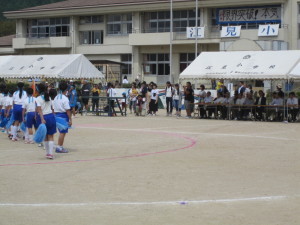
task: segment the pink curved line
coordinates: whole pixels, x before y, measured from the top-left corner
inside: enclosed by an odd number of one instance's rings
[[[180,138],[189,141],[189,145],[179,148],[161,151],[157,152],[153,152],[137,154],[125,156],[119,156],[107,158],[86,159],[81,160],[63,161],[42,162],[40,163],[30,163],[10,164],[0,164],[0,166],[25,166],[40,165],[59,164],[73,163],[88,162],[98,161],[113,160],[119,159],[134,158],[143,157],[147,156],[174,152],[191,148],[196,145],[197,141],[195,139],[181,135],[170,133],[164,132],[148,131],[144,131],[142,132],[155,133],[166,135]]]

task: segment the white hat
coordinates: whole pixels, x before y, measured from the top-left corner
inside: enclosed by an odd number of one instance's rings
[[[70,80],[70,82],[75,82],[72,80]]]
[[[277,84],[277,87],[281,89],[282,87],[282,85],[281,84]]]

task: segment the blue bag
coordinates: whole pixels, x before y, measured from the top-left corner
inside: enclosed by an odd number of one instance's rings
[[[56,121],[56,125],[59,130],[64,130],[68,129],[69,125],[67,121],[63,118],[55,116]]]
[[[14,122],[14,118],[13,114],[12,114],[9,120],[6,125],[6,128],[7,130],[10,129],[10,128]]]
[[[45,138],[47,133],[47,129],[45,124],[40,124],[33,138],[33,139],[36,143],[40,143],[44,141]]]
[[[25,134],[26,130],[26,125],[23,121],[20,126],[20,128]]]

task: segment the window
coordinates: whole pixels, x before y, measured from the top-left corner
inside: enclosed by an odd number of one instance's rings
[[[126,65],[122,65],[121,68],[122,75],[132,75],[132,55],[130,54],[122,54],[121,57],[121,62]]]
[[[27,24],[28,33],[28,37],[37,38],[55,37],[66,36],[70,36],[69,32],[70,20],[67,16],[62,18],[50,18],[36,19],[28,20],[28,26]]]
[[[144,71],[145,75],[170,75],[169,54],[145,54],[144,57]]]
[[[145,13],[144,20],[144,32],[147,33],[168,32],[170,32],[170,11],[161,11],[159,12],[153,12]],[[196,25],[196,15],[195,10],[179,10],[181,11],[176,10],[178,11],[173,11],[173,31],[176,32],[186,32],[186,27],[192,27]],[[198,27],[200,23],[199,14],[200,16],[200,10],[198,13]]]
[[[107,34],[110,35],[125,35],[131,33],[132,33],[132,15],[130,14],[117,14],[113,15],[109,15],[107,18]]]
[[[103,32],[102,30],[100,31],[84,31],[80,32],[80,44],[95,45],[103,44]]]
[[[182,72],[194,61],[195,57],[195,53],[181,53],[180,56],[180,72]]]
[[[103,23],[104,21],[104,16],[102,15],[96,15],[92,16],[83,16],[79,18],[79,23],[82,24],[96,24]]]

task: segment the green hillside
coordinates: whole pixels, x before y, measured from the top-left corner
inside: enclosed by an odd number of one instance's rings
[[[8,35],[15,34],[15,22],[11,20],[8,20],[3,16],[3,12],[8,11],[12,11],[31,7],[58,2],[64,0],[1,0],[0,9],[0,36],[4,36]]]

